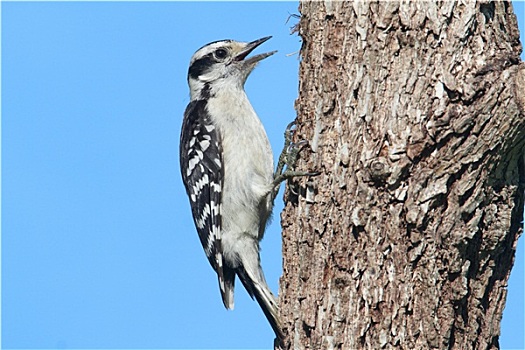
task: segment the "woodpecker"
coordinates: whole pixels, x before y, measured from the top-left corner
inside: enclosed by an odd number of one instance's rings
[[[293,176],[314,175],[310,173],[297,172],[292,169],[298,149],[304,144],[291,144],[292,123],[286,130],[285,147],[275,174],[273,170],[274,161],[270,144],[263,126],[248,99],[244,89],[246,80],[259,61],[273,55],[276,51],[269,52],[247,57],[252,51],[271,37],[265,37],[251,42],[239,42],[231,40],[216,41],[199,48],[191,58],[188,73],[188,81],[190,92],[190,102],[185,110],[180,141],[180,164],[182,177],[189,200],[195,225],[206,255],[217,276],[224,306],[228,309],[234,308],[234,286],[236,275],[251,297],[257,301],[276,335],[276,343],[282,342],[283,336],[279,320],[277,301],[267,284],[260,264],[259,245],[272,212],[274,199],[281,182]],[[283,171],[285,162],[288,170]]]

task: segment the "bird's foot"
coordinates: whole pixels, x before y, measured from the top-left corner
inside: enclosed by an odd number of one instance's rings
[[[281,183],[286,180],[300,176],[315,176],[321,174],[318,172],[314,172],[296,171],[295,168],[299,154],[304,147],[308,145],[308,141],[304,140],[294,143],[292,141],[293,135],[295,128],[295,122],[291,122],[287,127],[284,134],[285,141],[284,142],[284,146],[279,158],[276,171],[274,175],[273,186],[273,194],[272,199],[276,196]]]

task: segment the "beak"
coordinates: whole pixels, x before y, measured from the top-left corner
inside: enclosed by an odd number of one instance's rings
[[[248,43],[244,49],[234,57],[233,61],[243,61],[246,57],[248,55],[257,47],[263,43],[271,38],[271,35]],[[246,64],[254,64],[272,55],[278,51],[273,51],[264,53],[253,56],[243,62]]]

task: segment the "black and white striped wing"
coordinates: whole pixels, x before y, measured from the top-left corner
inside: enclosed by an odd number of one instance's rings
[[[221,193],[224,173],[221,152],[221,148],[218,131],[211,121],[206,109],[206,101],[201,100],[191,102],[186,109],[182,128],[180,146],[180,164],[183,181],[190,200],[192,213],[199,237],[209,261],[218,275],[222,296],[225,292],[223,261],[221,238]]]

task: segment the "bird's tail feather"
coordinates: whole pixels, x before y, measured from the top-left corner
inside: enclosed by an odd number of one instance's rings
[[[235,270],[227,267],[223,267],[223,271],[224,287],[224,291],[221,284],[221,277],[219,274],[219,283],[221,286],[221,294],[223,302],[225,307],[230,310],[234,308],[234,292],[235,274]]]
[[[240,280],[252,298],[253,298],[257,301],[275,333],[279,343],[284,339],[278,315],[279,311],[276,298],[268,287],[261,269],[254,273],[249,273],[243,266],[238,267],[236,270]]]

